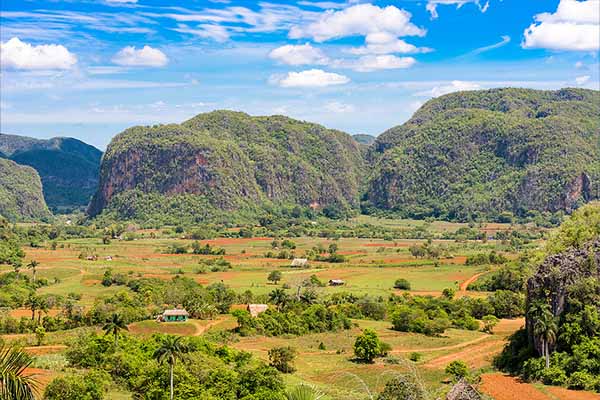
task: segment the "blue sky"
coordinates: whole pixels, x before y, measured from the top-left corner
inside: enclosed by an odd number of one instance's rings
[[[1,132],[41,137],[73,136],[104,149],[112,137],[130,125],[178,122],[213,109],[235,109],[255,115],[284,114],[346,131],[376,135],[407,120],[426,100],[453,91],[509,86],[551,89],[570,86],[599,89],[600,0],[525,1],[521,0],[329,1],[310,0],[253,2],[229,0],[167,2],[149,0],[63,1],[4,1],[0,2],[1,75],[0,100]]]

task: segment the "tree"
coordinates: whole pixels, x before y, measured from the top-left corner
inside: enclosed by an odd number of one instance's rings
[[[32,270],[32,281],[35,286],[36,279],[37,265],[38,267],[40,263],[38,261],[34,260],[32,260],[28,265],[27,263],[27,268]]]
[[[546,369],[550,367],[550,347],[555,341],[558,328],[557,325],[556,320],[548,304],[546,303],[533,303],[528,313],[533,322],[533,327],[534,335],[540,339],[542,347],[542,354],[545,358]]]
[[[16,347],[11,347],[4,345],[0,345],[0,398],[4,400],[35,400],[35,396],[38,391],[38,387],[39,383],[35,377],[25,374],[25,370],[30,366],[33,360],[23,349]]]
[[[170,400],[173,400],[174,396],[174,391],[173,372],[175,363],[177,359],[183,360],[183,356],[188,350],[186,345],[182,341],[184,337],[178,336],[168,335],[161,338],[160,343],[160,347],[154,352],[153,357],[161,364],[166,362],[169,366],[170,372]]]
[[[315,388],[309,385],[301,384],[296,386],[292,389],[288,390],[285,395],[287,400],[318,400],[322,398],[324,394],[320,392]]]
[[[43,343],[44,339],[46,335],[46,331],[44,327],[40,325],[35,330],[35,334],[36,338],[37,346],[41,346]]]
[[[276,284],[282,279],[282,273],[279,271],[271,271],[268,276],[268,280]]]
[[[41,297],[37,296],[33,291],[29,293],[28,297],[25,302],[25,305],[28,306],[31,311],[31,320],[34,321],[35,319],[35,313],[38,309],[42,307],[42,301]]]
[[[381,354],[381,343],[375,331],[371,329],[365,329],[362,334],[357,337],[354,344],[354,353],[356,358],[370,363],[377,357]]]
[[[268,353],[270,364],[279,371],[285,373],[291,373],[295,371],[295,368],[292,363],[296,356],[296,350],[292,347],[287,346],[283,347],[276,347],[269,350]]]
[[[283,289],[279,288],[274,290],[269,294],[269,300],[273,305],[274,303],[279,311],[285,307],[290,300],[290,297]]]
[[[114,342],[115,348],[118,348],[118,335],[121,330],[128,330],[127,326],[124,319],[118,314],[114,313],[109,321],[103,326],[103,330],[105,333],[105,335],[112,334],[114,335]]]
[[[443,297],[449,300],[452,300],[454,297],[456,292],[455,289],[451,288],[445,288],[444,290],[443,288],[442,295]]]
[[[493,328],[499,323],[499,319],[496,316],[492,315],[485,315],[482,319],[482,320],[484,324],[483,331],[488,333],[491,334],[493,333]]]
[[[445,369],[445,373],[452,375],[455,380],[458,380],[469,375],[469,370],[467,365],[464,361],[460,360],[455,360],[448,364]]]

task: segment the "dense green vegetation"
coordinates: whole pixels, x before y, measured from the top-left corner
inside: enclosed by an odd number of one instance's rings
[[[552,385],[562,385],[573,389],[600,390],[600,305],[600,203],[591,203],[574,213],[548,241],[545,253],[547,257],[527,283],[527,327],[515,333],[501,355],[495,361],[497,367],[522,376],[525,380],[540,381]]]
[[[144,220],[151,219],[165,220],[167,214],[194,214],[203,220],[211,219],[222,209],[238,211],[241,216],[257,216],[257,212],[273,206],[278,207],[300,205],[307,208],[311,205],[327,215],[338,216],[357,208],[363,160],[359,146],[349,135],[314,124],[298,121],[283,116],[253,117],[240,112],[217,111],[199,115],[181,124],[131,128],[116,136],[109,146],[102,163],[100,185],[89,210],[93,216],[105,211],[121,218]]]
[[[40,178],[36,171],[32,168],[19,165],[12,161],[6,159],[0,158],[0,216],[8,219],[12,221],[43,220],[48,220],[51,216],[44,200]]]
[[[46,140],[42,140],[13,135],[0,134],[0,151],[18,164],[32,166],[38,173],[42,182],[45,201],[54,212],[69,212],[76,209],[81,209],[87,205],[97,186],[100,161],[102,152],[94,147],[72,138],[54,138]]]
[[[600,92],[580,89],[564,89],[556,91],[542,91],[523,89],[494,89],[490,90],[452,93],[429,101],[406,123],[382,134],[371,148],[370,160],[374,165],[366,191],[363,210],[374,213],[377,209],[394,211],[399,215],[419,218],[432,217],[453,220],[490,219],[505,223],[516,217],[533,217],[545,213],[569,212],[588,201],[599,197],[600,165]]]

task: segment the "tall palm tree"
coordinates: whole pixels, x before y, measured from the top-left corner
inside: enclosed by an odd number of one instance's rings
[[[127,326],[124,319],[118,314],[114,313],[111,318],[103,327],[105,334],[113,334],[115,342],[115,348],[118,348],[118,335],[121,330],[128,330]]]
[[[42,300],[39,296],[35,295],[37,294],[33,291],[29,293],[28,297],[25,301],[25,305],[28,306],[31,311],[31,320],[34,321],[35,319],[35,313],[42,305]]]
[[[38,261],[34,260],[32,260],[27,266],[27,268],[32,270],[32,279],[34,285],[36,280],[37,265],[38,267],[40,263]]]
[[[304,384],[299,384],[292,389],[288,390],[285,395],[287,400],[317,400],[323,397],[325,395],[320,392],[312,386]]]
[[[555,318],[551,310],[549,305],[544,303],[545,304],[540,304],[532,305],[529,311],[529,314],[533,322],[533,331],[535,336],[540,338],[542,346],[542,354],[545,358],[546,368],[549,368],[550,364],[550,347],[555,341],[558,328]]]
[[[32,363],[33,359],[25,352],[20,348],[0,345],[0,398],[8,400],[34,400],[37,392],[39,383],[36,378],[25,373],[26,368]]]
[[[177,359],[183,360],[183,356],[188,350],[186,345],[182,342],[183,336],[178,336],[168,335],[161,338],[160,342],[160,346],[154,353],[153,357],[161,364],[165,362],[169,365],[170,371],[170,400],[173,400],[174,396],[174,387],[173,376],[174,366]]]
[[[278,310],[281,311],[286,305],[289,301],[289,297],[287,293],[282,289],[278,288],[274,290],[269,294],[269,301],[274,304],[275,304]]]

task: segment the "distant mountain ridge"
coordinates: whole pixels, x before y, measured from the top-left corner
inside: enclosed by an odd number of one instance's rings
[[[358,208],[363,167],[363,159],[361,147],[350,135],[315,124],[296,120],[282,116],[254,117],[241,112],[215,111],[199,115],[183,123],[150,127],[139,126],[128,129],[113,138],[102,161],[100,185],[88,212],[92,215],[108,210],[123,218],[159,218],[166,213],[194,214],[200,219],[232,212],[254,214],[275,207],[300,205],[333,212]]]
[[[0,134],[0,153],[19,164],[33,167],[41,177],[46,202],[51,209],[61,211],[67,211],[87,206],[97,186],[99,168],[102,152],[96,148],[77,139],[58,137],[45,140],[15,135]]]
[[[481,218],[494,219],[510,218],[510,214],[526,216],[542,212],[570,212],[581,204],[600,197],[600,91],[580,89],[564,89],[553,91],[507,88],[453,93],[430,100],[415,113],[410,120],[383,133],[370,148],[368,158],[373,167],[365,192],[368,207],[394,211],[406,216],[420,218],[430,217],[465,220]]]

